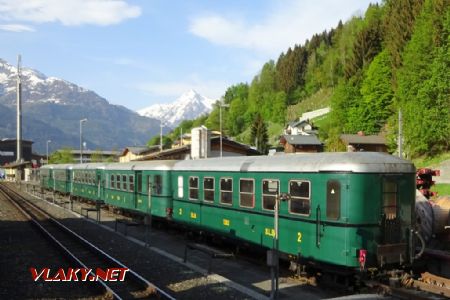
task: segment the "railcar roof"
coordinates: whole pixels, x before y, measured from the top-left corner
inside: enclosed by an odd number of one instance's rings
[[[109,164],[104,168],[107,170],[171,170],[173,166],[177,161],[175,160],[155,160],[153,161],[139,161],[123,163],[115,163]]]
[[[65,170],[70,169],[68,170],[72,169],[73,165],[71,164],[57,164],[53,165],[52,169],[56,170],[60,170],[63,169]]]
[[[254,156],[232,157],[216,158],[197,160],[186,160],[177,162],[172,170],[187,171],[222,171],[237,172],[241,171],[246,172],[343,172],[366,173],[415,173],[415,168],[412,162],[384,153],[375,152],[325,152],[321,153],[290,154],[275,156]]]
[[[81,164],[75,164],[71,166],[73,166],[73,170],[86,170],[101,169],[105,169],[105,166],[109,163],[85,163]]]
[[[74,165],[70,164],[50,164],[42,166],[41,165],[40,169],[47,169],[51,170],[58,169],[72,169],[70,168]]]

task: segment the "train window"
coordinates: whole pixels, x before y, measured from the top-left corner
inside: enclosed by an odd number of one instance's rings
[[[289,191],[291,198],[289,205],[289,209],[290,213],[306,215],[310,214],[310,181],[293,180],[289,182]]]
[[[134,175],[129,175],[129,189],[130,191],[134,191]]]
[[[397,210],[397,186],[396,182],[390,181],[386,179],[384,179],[383,184],[383,214],[387,217],[385,218],[391,220],[396,218]]]
[[[215,194],[214,185],[214,178],[212,177],[206,177],[203,179],[204,197],[204,201],[208,201],[213,202],[214,200],[214,192]]]
[[[114,189],[115,187],[115,177],[116,176],[112,175],[110,177],[110,188]]]
[[[245,207],[253,208],[254,206],[254,180],[252,179],[240,179],[240,206]]]
[[[158,195],[162,194],[162,176],[160,175],[155,175],[154,178],[154,193]]]
[[[137,175],[137,192],[142,192],[142,175],[143,174],[139,173]]]
[[[126,175],[122,175],[122,190],[125,190],[126,192],[127,188],[127,177]]]
[[[120,175],[116,175],[116,188],[118,191],[121,187],[121,177]]]
[[[221,178],[220,181],[220,203],[225,204],[232,204],[232,178]]]
[[[199,186],[198,181],[198,177],[194,177],[193,176],[189,177],[189,199],[194,200],[198,200],[198,192]]]
[[[262,183],[262,205],[263,209],[268,210],[274,210],[275,203],[276,199],[276,197],[279,193],[279,181],[277,180],[263,180]]]
[[[332,220],[338,220],[340,216],[340,182],[335,180],[329,180],[327,183],[327,204],[326,211],[327,219]]]
[[[183,198],[183,178],[182,176],[178,176],[178,196],[179,198]]]

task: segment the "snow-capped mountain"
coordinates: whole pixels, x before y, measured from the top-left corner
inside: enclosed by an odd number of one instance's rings
[[[191,120],[196,118],[203,114],[211,112],[212,106],[216,101],[208,98],[207,98],[199,94],[194,90],[191,89],[183,94],[172,103],[168,104],[158,104],[136,111],[142,116],[154,118],[159,120],[163,120],[166,125],[170,127],[176,127],[182,120]]]
[[[62,105],[73,104],[89,104],[87,103],[79,103],[85,98],[82,96],[91,96],[96,95],[97,100],[107,103],[107,101],[97,95],[92,91],[85,89],[65,80],[54,77],[48,77],[36,70],[24,67],[22,67],[21,71],[22,91],[24,103],[53,103]],[[3,104],[10,105],[15,103],[17,68],[0,59],[0,97],[11,94],[14,97],[4,97]],[[78,97],[68,97],[68,95],[76,96]]]
[[[159,122],[154,119],[143,117],[125,107],[111,104],[105,99],[94,92],[62,79],[47,76],[33,69],[22,67],[21,72],[22,89],[23,129],[24,138],[34,141],[33,150],[41,153],[45,152],[46,140],[52,140],[51,148],[71,147],[75,149],[79,148],[79,128],[81,119],[87,118],[88,122],[84,125],[83,132],[89,149],[120,150],[125,146],[145,144],[154,134],[159,133]],[[16,125],[15,118],[17,68],[0,58],[0,114],[1,118],[0,129],[0,138],[14,138]]]

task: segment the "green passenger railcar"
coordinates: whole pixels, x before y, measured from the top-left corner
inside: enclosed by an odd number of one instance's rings
[[[53,169],[55,165],[51,164],[52,165],[45,165],[40,168],[39,177],[40,175],[40,184],[42,188],[48,190],[52,190],[54,189],[53,170]]]
[[[103,171],[106,165],[103,163],[87,163],[85,164],[79,164],[73,165],[72,174],[73,179],[72,188],[72,195],[81,198],[96,201],[103,200],[102,189],[102,181]]]
[[[172,189],[174,194],[173,219],[177,221],[269,248],[273,246],[274,228],[274,204],[284,193],[286,201],[280,200],[279,217],[279,248],[282,253],[294,257],[353,268],[361,267],[361,262],[366,266],[376,266],[393,263],[402,263],[408,261],[412,247],[409,243],[414,211],[415,169],[412,163],[386,154],[376,153],[323,153],[317,154],[288,155],[275,157],[244,157],[181,161],[173,167]]]
[[[71,192],[72,178],[72,165],[68,164],[58,164],[54,165],[53,170],[54,184],[53,184],[55,192],[58,192],[62,194],[68,194]]]
[[[147,162],[141,162],[121,163],[111,164],[106,167],[104,174],[105,178],[104,197],[106,203],[114,206],[147,214],[163,218],[171,216],[172,210],[172,199],[170,170],[175,161],[149,161]]]

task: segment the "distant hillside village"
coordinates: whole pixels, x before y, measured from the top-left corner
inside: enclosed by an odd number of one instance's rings
[[[35,170],[44,164],[61,162],[70,163],[113,162],[125,163],[133,161],[202,159],[216,157],[264,155],[254,147],[235,141],[227,136],[221,136],[219,131],[211,131],[203,125],[192,129],[190,133],[183,134],[169,147],[161,145],[145,146],[132,146],[126,147],[121,151],[106,151],[82,149],[59,149],[45,155],[33,154],[32,147],[33,141],[22,140],[22,151],[23,161],[17,162],[16,156],[17,146],[17,139],[0,139],[0,176],[10,180],[18,179],[15,174],[20,174],[21,180],[31,180]],[[276,155],[320,152],[324,151],[324,144],[318,137],[318,129],[308,117],[317,117],[329,112],[328,107],[315,112],[304,114],[299,120],[286,125],[279,137],[279,147],[271,149],[268,155]],[[387,146],[385,137],[377,135],[365,135],[363,131],[356,134],[341,134],[341,142],[346,145],[348,151],[366,151],[387,152]]]

